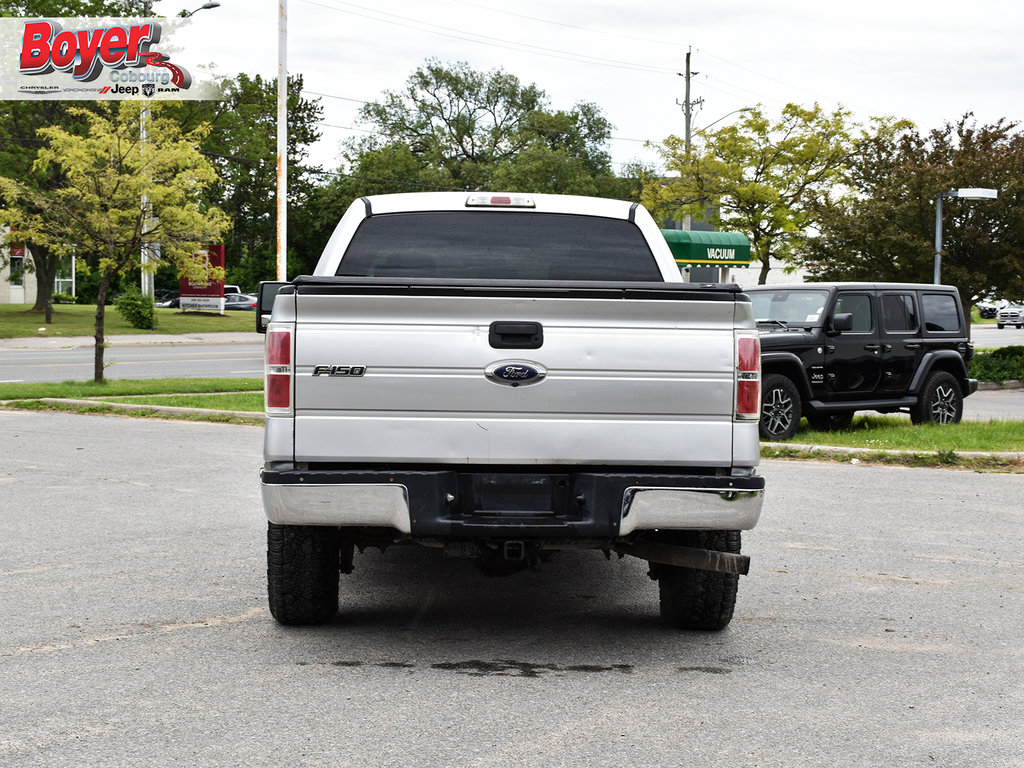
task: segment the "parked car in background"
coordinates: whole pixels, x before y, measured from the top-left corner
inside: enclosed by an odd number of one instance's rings
[[[760,334],[762,353],[762,411],[759,432],[764,440],[787,440],[797,432],[803,415],[814,429],[835,429],[849,426],[856,411],[908,412],[913,423],[957,424],[962,418],[963,399],[976,391],[977,381],[968,377],[968,364],[973,354],[970,330],[955,286],[885,283],[805,283],[792,285],[765,285],[748,289]]]
[[[980,300],[975,303],[975,307],[977,308],[981,319],[996,319],[998,309],[997,304],[989,300]]]
[[[247,294],[237,293],[233,293],[224,295],[224,310],[236,310],[255,311],[256,307],[256,297]]]
[[[1014,325],[1019,329],[1024,327],[1024,305],[1014,303],[1008,304],[999,309],[996,314],[997,328],[1001,329],[1008,325]]]

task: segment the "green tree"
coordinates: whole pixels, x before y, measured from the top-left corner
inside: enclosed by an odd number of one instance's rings
[[[25,101],[3,102],[4,109],[0,110],[0,176],[17,179],[42,189],[52,188],[59,183],[59,169],[52,167],[44,169],[34,167],[37,153],[44,143],[37,133],[41,128],[54,125],[72,126],[75,121],[69,116],[66,103],[51,101],[33,102]],[[52,320],[52,295],[60,260],[60,254],[44,244],[36,244],[31,250],[31,263],[26,263],[26,269],[34,274],[37,288],[35,303],[30,311],[45,313],[48,325]]]
[[[524,85],[513,75],[502,70],[479,72],[463,62],[446,65],[430,59],[410,76],[403,91],[386,91],[381,100],[367,104],[361,110],[361,118],[375,128],[375,135],[350,145],[348,157],[351,176],[363,180],[377,192],[431,188],[472,189],[484,188],[526,192],[595,193],[598,188],[595,178],[612,176],[609,155],[605,149],[612,127],[593,103],[579,103],[571,110],[550,111],[546,94],[536,84]]]
[[[197,148],[209,130],[205,125],[183,134],[176,120],[161,117],[162,103],[151,103],[145,143],[140,142],[139,102],[98,105],[95,111],[70,107],[69,113],[84,120],[89,129],[83,134],[74,134],[57,125],[39,130],[46,143],[35,161],[36,170],[59,169],[59,184],[48,190],[9,177],[0,178],[0,189],[7,207],[0,212],[2,222],[16,227],[29,245],[46,247],[57,253],[77,252],[85,267],[100,273],[95,330],[94,380],[103,382],[105,300],[113,280],[129,268],[138,266],[143,243],[159,243],[160,253],[149,266],[155,268],[163,259],[176,262],[181,272],[200,279],[205,268],[190,256],[204,245],[218,240],[229,223],[221,210],[201,206],[202,192],[216,181],[216,173]]]
[[[815,220],[816,205],[839,179],[852,147],[848,112],[840,109],[828,115],[816,104],[811,110],[789,103],[774,122],[757,109],[746,113],[737,123],[697,134],[696,146],[688,149],[683,139],[671,135],[658,148],[668,173],[664,178],[646,179],[640,199],[658,217],[680,220],[688,214],[717,228],[742,232],[750,238],[752,256],[761,262],[759,283],[764,284],[775,260],[792,266]]]
[[[218,102],[181,102],[168,105],[168,112],[186,129],[207,122],[212,128],[200,149],[218,172],[219,179],[206,193],[207,202],[223,209],[233,222],[225,241],[226,273],[230,282],[253,289],[260,280],[272,279],[276,271],[276,207],[277,163],[276,129],[277,81],[243,74],[223,82],[223,99]],[[320,137],[316,125],[323,113],[319,101],[302,98],[303,78],[297,75],[288,78],[288,130],[287,134],[289,221],[303,210],[316,183],[320,169],[306,165],[308,147]],[[291,260],[296,248],[290,225],[288,248]]]
[[[35,16],[39,17],[112,16],[126,16],[138,14],[141,6],[133,0],[0,0],[0,16],[11,17],[26,17]]]
[[[36,132],[42,127],[61,124],[69,125],[66,103],[53,101],[12,101],[3,103],[0,109],[0,174],[13,178],[30,179],[44,188],[57,182],[55,171],[33,174],[32,170],[37,150],[42,143]],[[27,17],[122,16],[138,13],[138,6],[131,0],[0,0],[0,17]],[[46,312],[46,322],[51,323],[51,302],[55,277],[57,273],[59,257],[48,248],[38,245],[31,252],[31,263],[26,265],[35,276],[37,286],[35,303],[31,311]]]
[[[404,91],[386,91],[381,101],[366,104],[361,110],[362,119],[374,125],[384,143],[405,145],[426,164],[446,169],[452,186],[472,189],[486,183],[495,164],[514,155],[528,145],[536,134],[523,130],[531,115],[545,106],[545,94],[535,85],[523,86],[515,76],[500,70],[484,73],[473,70],[464,61],[447,67],[437,60],[429,60],[409,77]],[[362,144],[360,150],[372,150],[380,146],[381,140],[375,137]]]
[[[1024,137],[1013,124],[1003,121],[978,127],[969,115],[924,134],[907,121],[881,120],[862,135],[845,179],[846,194],[822,204],[818,213],[820,235],[809,240],[802,260],[815,278],[833,280],[891,280],[928,283],[933,280],[936,197],[939,192],[962,187],[985,187],[998,189],[998,200],[973,201],[944,199],[943,212],[942,282],[957,286],[965,307],[976,297],[994,293],[1016,297],[1024,296],[1024,158]]]

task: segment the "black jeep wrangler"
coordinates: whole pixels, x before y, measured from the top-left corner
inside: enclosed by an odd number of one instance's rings
[[[762,413],[759,432],[764,440],[784,440],[794,436],[804,415],[815,429],[834,429],[850,425],[854,411],[909,412],[913,423],[958,423],[962,417],[963,399],[977,390],[977,381],[968,377],[968,364],[974,353],[967,322],[957,291],[953,286],[887,283],[806,283],[789,285],[761,286],[748,289],[761,337],[762,359]]]

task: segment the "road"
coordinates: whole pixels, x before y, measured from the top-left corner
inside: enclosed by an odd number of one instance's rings
[[[175,377],[195,378],[202,377],[263,377],[263,337],[253,334],[212,334],[201,337],[161,337],[169,341],[152,344],[140,343],[140,337],[121,337],[105,351],[105,377],[111,379],[149,379]],[[53,339],[7,340],[0,344],[0,383],[15,382],[55,382],[92,380],[94,367],[94,349],[92,339]]]
[[[999,329],[993,324],[973,324],[971,330],[971,336],[976,348],[991,348],[1015,345],[1024,345],[1024,329],[1018,329],[1014,327]]]
[[[505,579],[486,579],[464,564],[421,549],[367,551],[342,583],[341,618],[325,628],[285,629],[274,624],[265,608],[264,524],[257,489],[261,428],[0,410],[0,586],[5,614],[0,626],[0,760],[6,768],[70,766],[501,766],[911,766],[1019,766],[1024,743],[1019,714],[1024,706],[1024,650],[1020,619],[1024,609],[1024,476],[839,464],[765,462],[769,493],[761,526],[743,536],[753,569],[741,582],[736,619],[722,634],[677,633],[658,624],[656,588],[639,560],[606,561],[599,553],[565,553],[540,568]]]

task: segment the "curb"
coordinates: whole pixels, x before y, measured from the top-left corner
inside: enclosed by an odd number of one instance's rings
[[[828,454],[849,455],[880,454],[897,456],[904,455],[937,456],[945,452],[926,450],[909,450],[864,448],[791,443],[761,443],[762,447],[778,450],[793,450],[805,452],[823,452]],[[999,458],[1011,461],[1024,461],[1024,452],[994,452],[954,451],[956,456],[967,458]]]
[[[119,346],[147,346],[189,344],[222,345],[243,343],[263,344],[263,335],[254,332],[222,332],[198,334],[113,335],[105,338],[108,347]],[[0,339],[0,349],[67,349],[94,348],[95,341],[93,337],[85,336],[70,336],[66,337],[22,337],[6,339]]]
[[[144,404],[115,403],[102,400],[51,398],[38,398],[39,402],[55,405],[67,405],[79,407],[92,407],[101,406],[107,408],[129,412],[148,412],[176,416],[204,416],[219,415],[243,420],[264,422],[266,417],[264,412],[231,411]]]
[[[979,382],[978,386],[978,390],[992,391],[997,390],[1011,390],[1024,388],[1024,382],[1017,380],[1008,380],[1002,383],[996,382]]]

